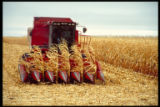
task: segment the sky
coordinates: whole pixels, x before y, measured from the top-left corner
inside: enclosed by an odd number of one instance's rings
[[[118,36],[158,36],[158,2],[3,2],[3,36],[23,36],[27,35],[27,28],[29,27],[33,27],[33,22],[34,17],[70,17],[73,21],[77,22],[81,25],[87,27],[87,32],[85,33],[86,35],[113,36],[111,35]],[[82,31],[82,27],[78,27],[77,29]]]

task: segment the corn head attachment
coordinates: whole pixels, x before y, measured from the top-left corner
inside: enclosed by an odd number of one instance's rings
[[[103,73],[100,66],[99,62],[95,59],[95,55],[94,50],[91,45],[91,37],[89,36],[80,34],[78,30],[76,30],[76,25],[79,25],[75,22],[74,22],[69,18],[46,17],[35,17],[34,20],[34,27],[33,29],[29,28],[28,31],[28,38],[30,45],[30,52],[26,53],[23,54],[19,61],[18,69],[20,74],[20,78],[22,82],[26,82],[37,83],[41,82],[58,83],[80,83],[85,82],[94,84],[96,79],[101,80],[99,81],[105,82],[104,74]],[[84,27],[83,29],[83,33],[85,33],[87,29]]]

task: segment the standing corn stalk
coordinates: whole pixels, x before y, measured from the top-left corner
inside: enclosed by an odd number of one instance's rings
[[[33,46],[32,50],[30,51],[33,53],[30,54],[33,59],[30,61],[30,71],[34,71],[35,70],[43,74],[44,72],[44,66],[43,57],[41,51],[41,49],[37,46]]]
[[[44,62],[45,67],[45,71],[49,71],[53,72],[53,76],[57,76],[55,77],[58,78],[58,53],[57,46],[56,45],[52,45],[46,53],[47,58],[49,58],[49,60],[45,61]]]
[[[88,81],[88,80],[92,82],[93,83],[94,83],[96,74],[97,67],[95,63],[95,58],[94,54],[95,56],[93,48],[90,46],[91,37],[89,43],[87,43],[88,39],[88,38],[84,37],[84,41],[83,46],[81,46],[81,51],[83,59],[83,65],[84,73],[84,77],[88,79],[85,80]],[[86,41],[85,39],[86,38]]]
[[[84,70],[85,72],[89,72],[93,74],[97,73],[96,72],[96,66],[94,62],[95,60],[94,56],[91,55],[94,55],[89,52],[87,47],[83,49],[83,53],[86,57],[85,56],[83,62],[84,60]],[[94,58],[94,59],[93,60],[93,58]]]
[[[71,70],[69,71],[74,72],[80,72],[81,76],[80,74],[81,78],[80,76],[81,80],[83,80],[83,62],[81,52],[78,50],[77,45],[72,45],[71,50],[70,60]],[[80,82],[80,79],[77,80]]]
[[[63,38],[62,41],[58,46],[60,53],[58,57],[59,68],[58,66],[59,71],[63,71],[67,72],[68,78],[70,78],[70,67],[69,58],[70,54],[68,48],[67,43]]]

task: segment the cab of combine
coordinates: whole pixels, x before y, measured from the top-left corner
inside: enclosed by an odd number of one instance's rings
[[[73,43],[78,42],[78,30],[76,30],[76,27],[77,23],[72,21],[70,18],[66,18],[52,17],[34,17],[34,25],[33,29],[29,28],[28,31],[28,36],[30,44],[30,48],[31,47],[34,45],[38,45],[40,48],[45,49],[49,48],[53,43],[58,44],[59,44],[63,37],[67,42],[69,48]],[[87,29],[85,28],[83,28],[83,32],[86,32]]]

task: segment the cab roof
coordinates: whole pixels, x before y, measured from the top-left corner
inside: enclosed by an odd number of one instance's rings
[[[55,17],[34,17],[34,21],[37,22],[49,22],[47,21],[52,22],[63,22],[72,23],[73,21],[72,22],[71,18]]]

